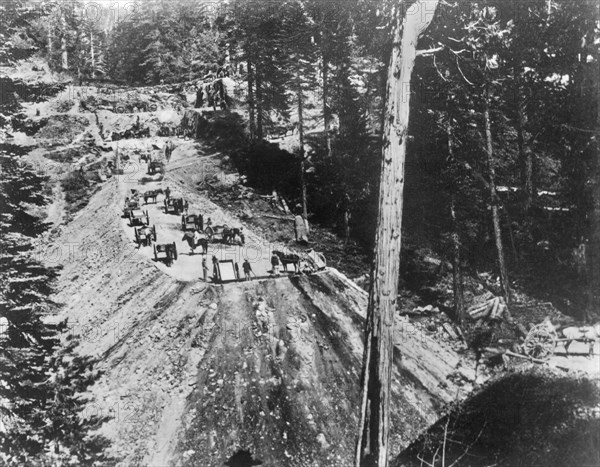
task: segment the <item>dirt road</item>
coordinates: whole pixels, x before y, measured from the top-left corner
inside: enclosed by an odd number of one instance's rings
[[[123,200],[134,190],[142,192],[170,187],[172,198],[182,197],[189,202],[188,214],[203,214],[205,222],[211,217],[213,226],[226,224],[230,227],[243,227],[245,234],[245,245],[226,244],[214,240],[209,244],[207,262],[210,269],[209,282],[212,278],[212,259],[214,255],[219,261],[232,260],[239,265],[243,277],[242,264],[246,258],[250,262],[256,278],[271,277],[271,265],[270,261],[273,249],[284,249],[283,245],[271,244],[257,236],[238,219],[226,213],[205,197],[193,192],[193,187],[185,186],[178,176],[182,172],[191,172],[202,173],[203,158],[210,157],[200,144],[180,138],[171,138],[177,145],[167,166],[165,177],[162,181],[143,182],[147,177],[147,163],[134,160],[124,163],[124,175],[119,177],[119,192]],[[152,247],[138,247],[139,254],[152,260],[161,271],[178,280],[185,281],[198,281],[203,277],[201,248],[197,248],[194,255],[184,239],[181,224],[181,215],[166,214],[163,205],[164,196],[160,194],[157,202],[143,205],[142,209],[148,212],[151,226],[155,226],[157,234],[157,244],[176,243],[178,254],[178,258],[171,267],[160,261],[154,261],[154,253]],[[148,140],[125,140],[113,144],[123,154],[135,149],[151,150],[152,145],[164,145],[168,138],[159,139],[152,138]],[[122,226],[135,244],[135,232],[128,219],[122,218]]]

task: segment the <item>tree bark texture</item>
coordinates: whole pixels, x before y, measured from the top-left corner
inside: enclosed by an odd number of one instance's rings
[[[393,355],[393,331],[398,291],[401,239],[401,223],[403,207],[404,172],[409,120],[410,85],[415,59],[418,39],[431,22],[439,0],[417,0],[408,8],[404,8],[404,18],[396,17],[394,43],[388,71],[386,109],[384,128],[378,217],[367,316],[366,339],[363,363],[363,378],[360,427],[355,460],[355,467],[387,467],[389,454],[390,404]]]
[[[298,102],[298,124],[299,142],[300,168],[301,185],[302,195],[302,203],[303,217],[306,224],[308,221],[307,196],[307,190],[305,178],[305,163],[304,140],[303,98],[302,86],[300,80],[298,80],[297,96]]]

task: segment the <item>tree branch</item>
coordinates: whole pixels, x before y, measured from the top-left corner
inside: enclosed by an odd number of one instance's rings
[[[444,49],[445,48],[444,46],[440,46],[440,47],[428,49],[421,50],[417,50],[416,55],[417,57],[422,56],[428,56],[433,55],[438,52]]]

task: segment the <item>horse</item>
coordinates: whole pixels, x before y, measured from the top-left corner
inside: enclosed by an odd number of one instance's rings
[[[296,254],[287,254],[283,252],[279,251],[273,251],[273,254],[277,256],[282,264],[286,272],[288,271],[287,266],[289,264],[293,264],[297,274],[299,272],[300,260],[300,256]]]
[[[565,352],[568,356],[568,349],[573,341],[578,341],[587,342],[589,345],[589,358],[593,355],[594,346],[596,342],[600,337],[600,322],[598,322],[591,326],[571,326],[560,329],[557,331],[560,337],[564,339],[564,344]]]
[[[245,237],[243,233],[241,228],[224,228],[223,233],[223,242],[228,244],[231,242],[235,241],[236,236],[240,238],[241,244],[242,245],[244,245],[245,241]]]
[[[162,189],[157,189],[159,190],[153,190],[147,191],[143,194],[144,204],[148,204],[148,200],[153,200],[153,204],[156,204],[158,195],[161,194],[165,195]]]
[[[209,243],[207,238],[200,238],[196,241],[195,237],[193,232],[185,232],[182,241],[186,241],[191,250],[191,254],[195,254],[195,249],[199,246],[201,246],[203,250],[202,254],[206,255],[208,252],[208,245]]]

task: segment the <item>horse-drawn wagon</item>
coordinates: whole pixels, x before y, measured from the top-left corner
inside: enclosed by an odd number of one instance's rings
[[[135,199],[131,200],[127,200],[123,209],[123,217],[125,217],[129,218],[132,211],[141,209],[140,208],[140,204],[138,200]]]
[[[230,244],[238,238],[241,245],[244,245],[245,241],[245,237],[242,228],[230,228],[227,224],[223,225],[208,226],[204,231],[210,241],[219,241],[223,243]]]
[[[187,212],[188,208],[188,202],[181,198],[166,198],[164,201],[164,205],[165,213],[178,215],[184,212]]]
[[[148,175],[154,175],[157,173],[164,173],[164,165],[162,162],[156,161],[150,161],[148,165],[148,169],[147,171]]]
[[[164,194],[163,190],[161,189],[156,189],[158,190],[153,190],[147,191],[143,194],[144,204],[148,204],[149,201],[152,200],[153,204],[156,204],[158,195],[163,194]]]
[[[149,225],[149,216],[148,211],[142,211],[141,209],[137,209],[131,211],[129,215],[130,225],[132,227],[140,227]]]
[[[156,229],[155,226],[150,227],[148,226],[141,227],[135,227],[135,237],[136,241],[139,246],[150,246],[153,240],[155,243],[157,239]]]
[[[590,326],[576,326],[556,327],[548,319],[530,329],[523,344],[523,350],[526,355],[539,360],[546,360],[553,356],[558,345],[562,345],[565,351],[566,355],[569,355],[568,350],[570,346],[573,342],[580,342],[588,344],[589,348],[588,355],[593,356],[594,346],[600,339],[600,322]]]
[[[198,214],[189,214],[187,215],[182,215],[182,229],[184,232],[190,230],[198,230],[203,231],[203,219],[202,215]]]
[[[148,163],[152,162],[152,158],[150,153],[149,153],[144,152],[139,155],[139,162],[141,163],[142,161]]]
[[[294,272],[299,273],[300,271],[300,263],[301,259],[299,255],[292,253],[287,253],[280,251],[274,250],[273,254],[278,257],[286,273],[288,270],[287,268],[290,264],[294,266]]]
[[[175,242],[167,244],[154,244],[154,255],[155,261],[163,261],[169,268],[173,263],[178,258],[177,249]]]

